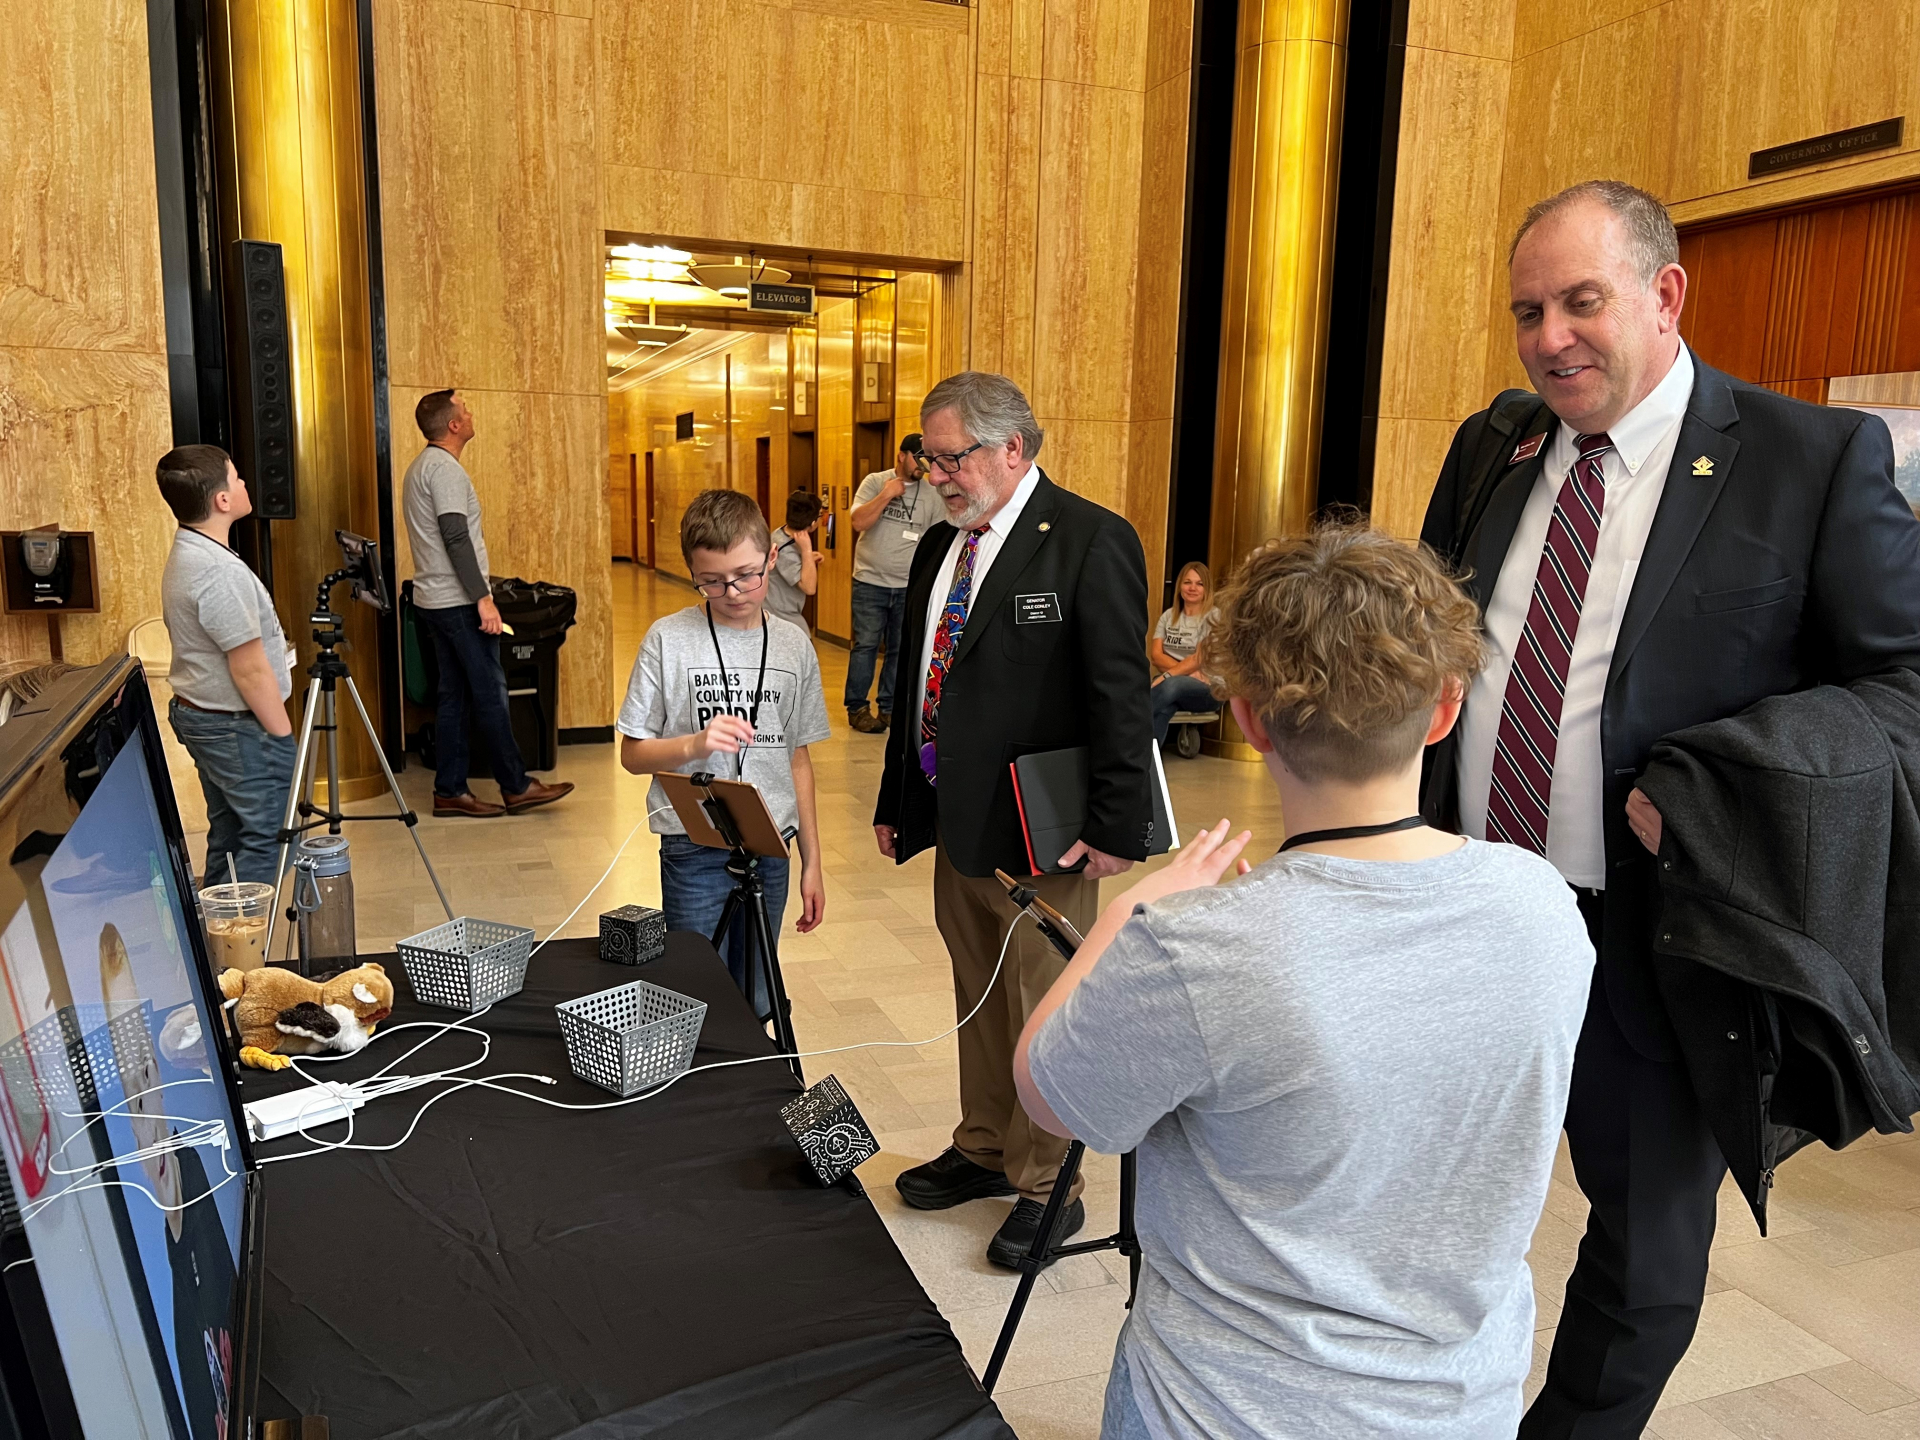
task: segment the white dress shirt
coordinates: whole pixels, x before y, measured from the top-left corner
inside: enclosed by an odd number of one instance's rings
[[[952,587],[954,571],[968,532],[960,530],[954,537],[929,597],[911,719],[913,730],[908,751],[909,757],[917,757],[921,744],[919,722],[938,624]],[[987,524],[987,530],[979,539],[975,554],[968,617],[970,623],[973,617],[972,600],[978,597],[989,569],[1037,486],[1040,474],[1036,464],[1031,464],[1007,502]]]
[[[1606,885],[1600,719],[1615,642],[1663,490],[1693,386],[1694,365],[1684,344],[1668,373],[1645,399],[1608,431],[1614,447],[1601,460],[1605,494],[1600,531],[1569,666],[1550,791],[1546,857],[1571,885],[1599,889]],[[1526,620],[1554,506],[1577,457],[1574,431],[1563,422],[1556,431],[1501,568],[1485,617],[1488,663],[1472,685],[1460,721],[1456,768],[1463,833],[1484,840],[1491,771],[1512,659]]]

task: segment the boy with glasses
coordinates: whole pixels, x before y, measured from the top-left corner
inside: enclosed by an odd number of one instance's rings
[[[812,763],[807,747],[829,736],[820,671],[809,635],[768,616],[765,604],[772,541],[764,518],[749,495],[712,489],[697,495],[681,519],[681,550],[704,603],[656,620],[642,642],[617,724],[622,736],[621,763],[631,774],[706,773],[756,784],[784,836],[798,836],[801,860],[799,932],[809,932],[820,923],[825,901]],[[650,828],[659,836],[663,906],[668,928],[712,934],[735,883],[726,868],[729,853],[692,842],[657,780],[649,790]],[[771,1013],[771,999],[750,989],[746,966],[746,915],[737,915],[721,945],[728,969],[762,1018]],[[777,936],[789,885],[789,861],[764,857],[760,863],[769,921]]]

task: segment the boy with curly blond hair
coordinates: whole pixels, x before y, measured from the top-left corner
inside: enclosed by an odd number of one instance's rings
[[[1572,891],[1540,856],[1431,829],[1417,815],[1423,749],[1450,731],[1482,656],[1477,609],[1429,552],[1365,528],[1331,527],[1262,546],[1221,593],[1206,663],[1280,791],[1287,835],[1279,853],[1254,867],[1239,858],[1251,837],[1221,822],[1111,904],[1027,1024],[1014,1058],[1021,1098],[1036,1123],[1112,1154],[1138,1149],[1139,1296],[1115,1352],[1103,1437],[1418,1437],[1472,1440],[1515,1432],[1533,1345],[1534,1300],[1525,1254],[1545,1198],[1594,958]]]

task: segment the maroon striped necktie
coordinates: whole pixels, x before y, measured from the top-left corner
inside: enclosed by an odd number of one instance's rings
[[[1607,434],[1575,436],[1578,457],[1559,493],[1549,526],[1527,618],[1515,651],[1499,725],[1487,811],[1487,839],[1517,844],[1545,856],[1552,777],[1569,666],[1599,534],[1605,494],[1602,459],[1614,447]]]

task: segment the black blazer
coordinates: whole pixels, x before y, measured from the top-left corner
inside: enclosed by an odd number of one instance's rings
[[[895,828],[897,864],[940,841],[961,874],[986,878],[998,867],[1018,876],[1030,873],[1008,766],[1021,754],[1085,745],[1090,749],[1088,820],[1081,838],[1104,853],[1144,860],[1153,825],[1149,748],[1153,744],[1146,654],[1147,592],[1143,550],[1126,519],[1054,485],[1043,472],[1014,530],[1007,536],[976,595],[945,683],[939,726],[937,799],[919,764],[920,667],[932,589],[950,580],[945,561],[956,530],[944,521],[929,528],[915,552],[907,588],[899,675],[874,823]]]
[[[1601,716],[1606,887],[1600,969],[1615,1018],[1634,1047],[1653,1059],[1674,1060],[1680,1055],[1651,971],[1650,949],[1661,900],[1657,866],[1626,825],[1624,805],[1657,740],[1680,730],[1733,715],[1765,697],[1898,668],[1920,669],[1920,525],[1892,482],[1893,454],[1885,423],[1860,411],[1805,403],[1728,377],[1695,358],[1695,382],[1664,489],[1617,636]],[[1507,466],[1464,552],[1469,587],[1484,613],[1554,431],[1533,459]],[[1468,460],[1458,432],[1428,509],[1422,539],[1444,554],[1454,545]],[[1458,828],[1454,739],[1431,747],[1421,807],[1431,822]]]

